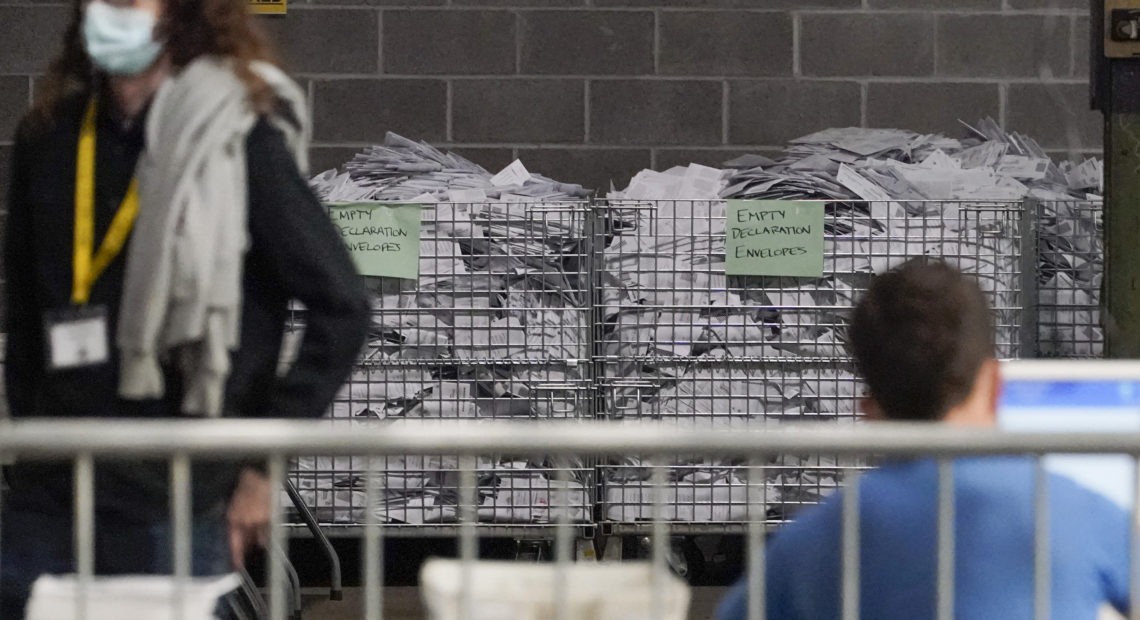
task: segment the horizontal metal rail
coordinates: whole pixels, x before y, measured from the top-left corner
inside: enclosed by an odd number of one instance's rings
[[[1014,433],[931,424],[863,424],[852,428],[788,427],[770,431],[724,432],[693,430],[677,425],[657,423],[526,423],[404,422],[375,426],[331,425],[324,421],[240,420],[95,421],[35,419],[0,424],[0,455],[8,458],[65,458],[75,461],[77,534],[75,544],[80,593],[93,583],[93,470],[98,457],[145,457],[170,459],[176,466],[172,476],[175,577],[184,588],[189,571],[188,463],[192,457],[267,456],[272,483],[281,484],[289,456],[315,453],[369,455],[446,452],[460,455],[459,545],[463,562],[461,596],[463,617],[472,617],[475,603],[473,572],[477,553],[475,456],[488,452],[568,454],[644,454],[655,460],[671,452],[748,456],[756,468],[761,456],[792,452],[824,451],[837,454],[898,456],[923,455],[941,457],[996,454],[1109,453],[1140,455],[1140,434]],[[860,588],[858,475],[847,481],[843,515],[842,572],[838,587],[845,620],[860,616]],[[940,618],[954,614],[953,473],[944,459],[939,474],[937,598]],[[383,619],[382,539],[397,530],[371,517],[365,525],[366,603],[363,618]],[[1035,618],[1048,618],[1050,597],[1047,504],[1043,475],[1035,485]],[[673,527],[663,515],[664,468],[657,467],[652,480],[655,515],[652,525],[653,602],[659,612],[664,604],[667,545]],[[758,620],[764,616],[764,531],[758,514],[749,521],[749,619]],[[269,593],[270,620],[285,620],[288,603],[284,582],[288,572],[282,557],[270,556]],[[554,525],[559,571],[572,561],[576,525],[561,517]],[[280,512],[274,512],[270,540],[282,547],[287,543]],[[569,601],[566,580],[558,579],[554,585],[555,601]],[[1140,597],[1140,581],[1133,583],[1133,597]],[[558,606],[560,619],[566,617],[566,606]],[[1140,606],[1136,606],[1131,617],[1140,620]],[[80,613],[85,605],[82,596],[76,601]],[[1134,529],[1140,522],[1134,513]]]
[[[285,456],[318,453],[334,456],[448,453],[474,455],[490,452],[545,453],[555,455],[582,454],[657,454],[692,451],[710,455],[775,454],[797,452],[824,452],[845,455],[921,455],[948,456],[1055,453],[1140,454],[1140,433],[1019,433],[928,424],[875,423],[842,428],[818,425],[786,426],[776,430],[722,431],[692,430],[681,424],[578,422],[498,422],[487,424],[447,421],[399,422],[367,428],[360,425],[331,425],[326,421],[240,420],[187,420],[171,421],[101,420],[94,422],[37,419],[0,423],[0,456],[24,458],[62,457],[80,454],[123,457],[161,457],[181,452],[196,456],[272,455]]]

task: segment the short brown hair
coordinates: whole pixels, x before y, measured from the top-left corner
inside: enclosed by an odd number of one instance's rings
[[[970,394],[977,374],[983,363],[995,355],[993,317],[985,296],[975,281],[944,262],[927,258],[918,258],[875,278],[866,294],[855,307],[850,328],[850,343],[857,367],[884,416],[894,420],[938,420]]]

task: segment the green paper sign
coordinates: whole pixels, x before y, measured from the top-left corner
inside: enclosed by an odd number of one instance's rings
[[[373,203],[336,203],[329,205],[330,214],[354,260],[361,275],[415,279],[419,276],[421,205]]]
[[[824,229],[824,204],[799,201],[762,201],[732,200],[728,202],[726,233],[726,275],[788,276],[793,277],[821,277],[823,273]]]

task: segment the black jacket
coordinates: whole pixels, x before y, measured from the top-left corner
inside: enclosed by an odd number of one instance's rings
[[[282,134],[262,118],[247,138],[250,250],[245,259],[241,339],[226,391],[225,415],[236,417],[318,417],[325,411],[365,342],[369,309],[367,293],[334,226],[304,180],[286,148]],[[118,353],[105,365],[64,372],[46,370],[42,319],[45,313],[69,307],[72,276],[75,170],[78,135],[87,95],[63,100],[49,126],[24,121],[19,130],[14,151],[3,259],[6,284],[3,296],[8,335],[5,371],[11,416],[126,417],[177,417],[182,394],[177,375],[169,370],[166,398],[152,401],[125,401],[118,398]],[[143,146],[142,120],[125,130],[109,111],[111,105],[101,105],[97,131],[96,178],[96,246],[101,242],[126,191]],[[97,468],[97,508],[129,518],[167,515],[164,466],[132,463]],[[63,471],[41,465],[21,465],[7,471],[11,505],[44,510],[70,510],[70,488]],[[106,306],[113,343],[129,245],[95,284],[90,303]],[[214,466],[195,470],[195,512],[212,509],[225,499],[236,468]],[[305,332],[296,361],[282,378],[276,373],[290,299],[300,300],[307,310]]]

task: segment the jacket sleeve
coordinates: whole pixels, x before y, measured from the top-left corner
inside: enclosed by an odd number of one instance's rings
[[[315,197],[286,147],[283,135],[263,119],[254,129],[248,140],[250,208],[249,221],[251,240],[267,263],[277,285],[291,298],[301,301],[307,309],[306,327],[295,360],[287,374],[279,380],[265,407],[266,414],[276,417],[317,417],[323,413],[348,375],[364,345],[369,325],[370,304],[367,291],[340,236],[324,208]]]
[[[36,296],[34,248],[27,162],[29,142],[25,125],[17,133],[10,169],[9,184],[7,190],[7,216],[4,223],[3,246],[3,310],[7,336],[4,363],[4,373],[9,411],[12,416],[26,416],[35,414],[35,402],[44,371],[44,365],[42,325]]]
[[[1130,600],[1131,552],[1131,515],[1100,495],[1088,491],[1088,499],[1079,509],[1083,518],[1090,520],[1088,531],[1095,539],[1092,543],[1085,546],[1084,551],[1097,560],[1105,600],[1121,614],[1127,617],[1135,602]]]

